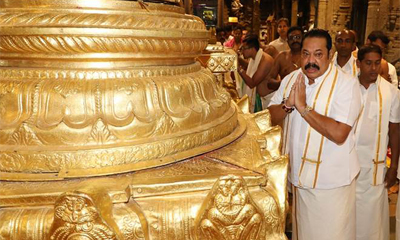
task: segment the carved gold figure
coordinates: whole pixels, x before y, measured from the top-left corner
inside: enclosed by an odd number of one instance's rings
[[[108,0],[22,0],[18,1],[0,0],[0,239],[13,240],[73,240],[116,239],[121,240],[148,239],[285,239],[287,157],[280,154],[281,128],[271,126],[268,111],[253,115],[243,112],[246,102],[242,100],[236,104],[224,87],[223,75],[216,76],[196,60],[207,46],[209,34],[200,18],[185,14],[178,1],[170,0],[155,2]],[[219,59],[227,68],[221,72],[234,70],[236,60],[228,54]]]

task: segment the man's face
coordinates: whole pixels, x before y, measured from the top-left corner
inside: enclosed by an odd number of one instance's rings
[[[242,37],[242,31],[240,29],[236,29],[235,31],[234,29],[233,35],[235,39],[236,42],[240,42]]]
[[[382,59],[380,54],[375,52],[369,52],[371,53],[367,53],[362,61],[357,60],[357,64],[360,69],[360,78],[362,78],[368,82],[372,83],[375,82],[381,70],[381,59]]]
[[[287,36],[288,26],[286,22],[284,21],[280,21],[282,22],[279,22],[278,26],[277,31],[280,37],[284,37],[285,38]]]
[[[299,50],[301,49],[302,33],[302,32],[298,30],[295,30],[291,32],[290,33],[288,36],[288,42],[289,46],[293,52],[294,49],[295,50]]]
[[[336,36],[335,42],[335,46],[339,56],[344,57],[349,57],[354,49],[355,49],[355,44],[354,37],[350,32],[346,31],[340,31]]]
[[[222,43],[225,41],[226,37],[226,35],[224,31],[220,31],[219,33],[218,31],[217,37],[216,35],[217,41],[218,41]]]
[[[327,42],[325,38],[313,37],[308,38],[304,39],[302,48],[301,53],[301,67],[303,72],[309,79],[314,80],[324,74],[328,67],[330,63],[329,58],[329,53],[327,47]]]
[[[242,54],[245,59],[249,59],[251,56],[251,48],[249,46],[248,47],[246,43],[243,43],[241,46],[240,50]]]

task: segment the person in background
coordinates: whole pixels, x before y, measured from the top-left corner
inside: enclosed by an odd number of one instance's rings
[[[227,38],[225,30],[222,28],[217,28],[216,31],[216,36],[217,42],[219,42],[223,45],[226,40],[226,36]]]
[[[298,26],[294,26],[288,29],[288,43],[291,50],[280,52],[274,60],[274,65],[270,73],[266,79],[259,85],[258,89],[258,93],[262,96],[267,96],[266,99],[271,99],[275,91],[279,88],[281,80],[289,74],[294,71],[300,68],[301,58],[302,29],[302,28]]]
[[[289,20],[286,18],[280,18],[277,22],[277,33],[278,31],[279,38],[271,42],[270,43],[269,45],[273,46],[279,52],[287,50],[290,50],[289,46],[287,42],[287,32],[289,28]]]
[[[384,59],[384,54],[387,49],[387,45],[388,45],[390,41],[388,37],[381,31],[372,31],[368,36],[366,43],[369,44],[373,44],[378,46],[381,48],[383,55],[381,76],[383,77],[390,82],[397,88],[398,88],[398,79],[395,67]],[[388,69],[387,71],[385,70]]]
[[[359,49],[358,54],[357,64],[360,69],[359,79],[359,86],[362,94],[363,110],[359,118],[356,129],[356,148],[361,168],[360,172],[356,179],[356,240],[387,240],[390,238],[389,233],[389,210],[388,193],[387,189],[393,186],[396,182],[399,153],[399,141],[400,101],[397,89],[379,75],[381,69],[382,51],[377,45],[365,45]],[[389,141],[393,160],[388,170],[386,167],[386,156]]]
[[[224,43],[224,47],[231,48],[237,53],[242,43],[242,27],[240,26],[236,26],[236,27],[233,31],[233,38],[230,40],[229,40]]]
[[[258,36],[253,34],[249,34],[244,40],[241,48],[241,52],[244,58],[245,59],[239,58],[239,73],[243,80],[242,92],[241,96],[247,94],[249,98],[250,102],[250,112],[256,112],[266,108],[267,106],[260,97],[257,93],[258,86],[262,80],[266,78],[273,65],[273,60],[271,56],[265,53],[260,47]],[[245,60],[249,60],[248,62]]]
[[[337,32],[335,39],[335,46],[337,51],[332,59],[332,63],[336,65],[336,66],[354,77],[358,77],[358,70],[356,60],[352,53],[356,48],[356,44],[355,37],[354,33],[346,29]]]

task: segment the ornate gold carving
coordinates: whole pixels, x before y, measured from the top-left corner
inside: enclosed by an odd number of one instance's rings
[[[130,14],[90,14],[59,12],[61,13],[13,12],[9,11],[9,12],[0,13],[0,25],[5,26],[10,26],[14,27],[19,26],[31,26],[60,27],[66,26],[71,27],[105,27],[109,28],[114,27],[128,29],[152,29],[157,28],[187,30],[205,30],[205,26],[201,20],[198,17],[187,15],[180,17],[178,22],[176,15],[170,13],[166,13],[161,17],[156,18],[150,17],[148,13],[138,12],[134,15]]]
[[[34,132],[27,124],[23,123],[24,124],[21,124],[19,128],[14,131],[8,140],[7,143],[11,145],[43,145],[42,141],[38,139],[38,138]]]
[[[97,150],[98,149],[90,149],[83,151],[76,150],[62,151],[49,151],[37,153],[33,151],[21,151],[17,152],[9,151],[4,151],[0,152],[0,170],[7,172],[54,172],[67,171],[64,176],[76,176],[85,173],[84,169],[89,169],[85,174],[90,174],[92,168],[98,168],[97,173],[101,173],[101,168],[106,168],[102,171],[111,172],[124,172],[130,170],[136,170],[156,165],[166,164],[175,161],[180,158],[183,158],[195,155],[196,148],[200,148],[212,139],[222,139],[232,133],[238,124],[233,111],[226,117],[230,117],[223,124],[219,124],[211,130],[204,130],[200,132],[194,132],[188,135],[178,136],[173,139],[160,140],[138,145]],[[205,146],[206,148],[227,144],[224,140],[211,146]],[[244,129],[239,130],[241,131],[232,134],[233,139],[239,137]],[[70,170],[76,170],[81,169],[81,171],[75,172]],[[232,141],[228,137],[227,141]],[[1,179],[4,175],[0,174]]]
[[[183,66],[153,67],[146,67],[127,69],[98,70],[94,71],[90,69],[86,70],[66,69],[30,69],[0,68],[0,78],[6,80],[33,80],[37,79],[60,80],[88,80],[125,79],[125,80],[142,77],[150,77],[171,76],[188,74],[200,71],[201,69],[199,62]],[[11,81],[7,88],[0,89],[0,93],[12,92],[14,88],[23,83],[19,81]]]
[[[145,39],[125,37],[121,38],[115,37],[111,38],[97,37],[69,36],[48,36],[0,36],[0,50],[3,54],[10,53],[18,53],[25,55],[30,53],[53,54],[71,54],[94,53],[122,53],[139,54],[138,58],[144,54],[157,54],[162,55],[167,54],[183,54],[194,55],[199,54],[206,46],[209,40],[205,39],[186,39],[174,40],[149,38]],[[59,55],[57,58],[63,56]]]
[[[40,240],[49,239],[48,235],[53,216],[52,208],[45,206],[40,207],[42,208],[1,208],[0,213],[0,239],[5,240],[23,240],[21,239]]]
[[[115,240],[117,239],[113,231],[101,218],[92,200],[87,195],[79,193],[66,193],[59,198],[55,205],[54,222],[51,231],[51,240],[72,239],[82,239]]]
[[[219,178],[213,187],[209,194],[209,198],[206,203],[205,211],[201,214],[198,229],[199,239],[225,239],[229,240],[250,239],[256,239],[263,223],[263,217],[262,213],[251,198],[243,178],[231,175]]]

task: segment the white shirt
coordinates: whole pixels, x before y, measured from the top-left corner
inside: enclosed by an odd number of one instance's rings
[[[399,88],[399,86],[397,74],[396,69],[392,64],[388,62],[388,72],[390,76],[392,85],[397,89]]]
[[[352,77],[357,78],[359,70],[357,67],[356,60],[352,53],[351,56],[347,62],[343,67],[339,67],[341,66],[337,63],[337,52],[335,52],[335,54],[332,60],[332,61],[335,65],[337,67],[342,70],[348,74],[354,76]]]
[[[358,156],[359,156],[360,166],[364,168],[370,168],[373,166],[371,161],[375,158],[376,136],[379,118],[377,108],[378,108],[377,91],[377,84],[372,82],[369,86],[367,90],[363,85],[359,84],[362,96],[362,100],[364,107],[362,117],[359,121],[359,129],[360,135],[357,140],[356,145]],[[381,92],[384,94],[391,97],[391,106],[381,106],[384,108],[390,108],[389,122],[396,123],[400,122],[400,105],[397,91],[394,87],[390,87],[390,93]],[[386,145],[387,147],[388,139],[387,137]],[[387,133],[381,133],[387,136]],[[386,82],[382,83],[386,85]],[[382,78],[383,82],[385,80]]]
[[[354,131],[351,131],[347,139],[342,145],[338,145],[328,139],[324,142],[321,158],[322,162],[320,165],[316,189],[330,189],[339,187],[349,185],[359,172],[359,166],[355,149],[355,140]],[[336,89],[332,96],[330,112],[328,116],[342,123],[353,126],[361,109],[361,95],[358,85],[358,81],[342,71],[338,71],[338,78],[336,84]],[[305,138],[309,124],[303,119],[296,109],[290,114],[294,114],[290,127],[289,132],[290,137],[289,142],[289,150],[291,171],[289,175],[290,182],[296,186],[299,186],[299,173],[306,140]],[[285,77],[282,82],[271,101],[270,105],[280,104],[282,102],[284,89],[292,75],[298,73],[302,69],[298,69]],[[312,106],[312,97],[323,79],[328,72],[327,70],[323,75],[316,79],[314,84],[309,85],[307,77],[305,80],[306,84],[306,96],[307,105]],[[336,68],[334,65],[331,74],[335,74]],[[310,142],[310,144],[321,144],[319,143]]]
[[[275,46],[274,47],[278,50],[276,51],[280,52],[287,50],[290,50],[290,48],[287,42],[287,40],[283,40],[280,36],[279,38],[269,43],[269,45]]]

